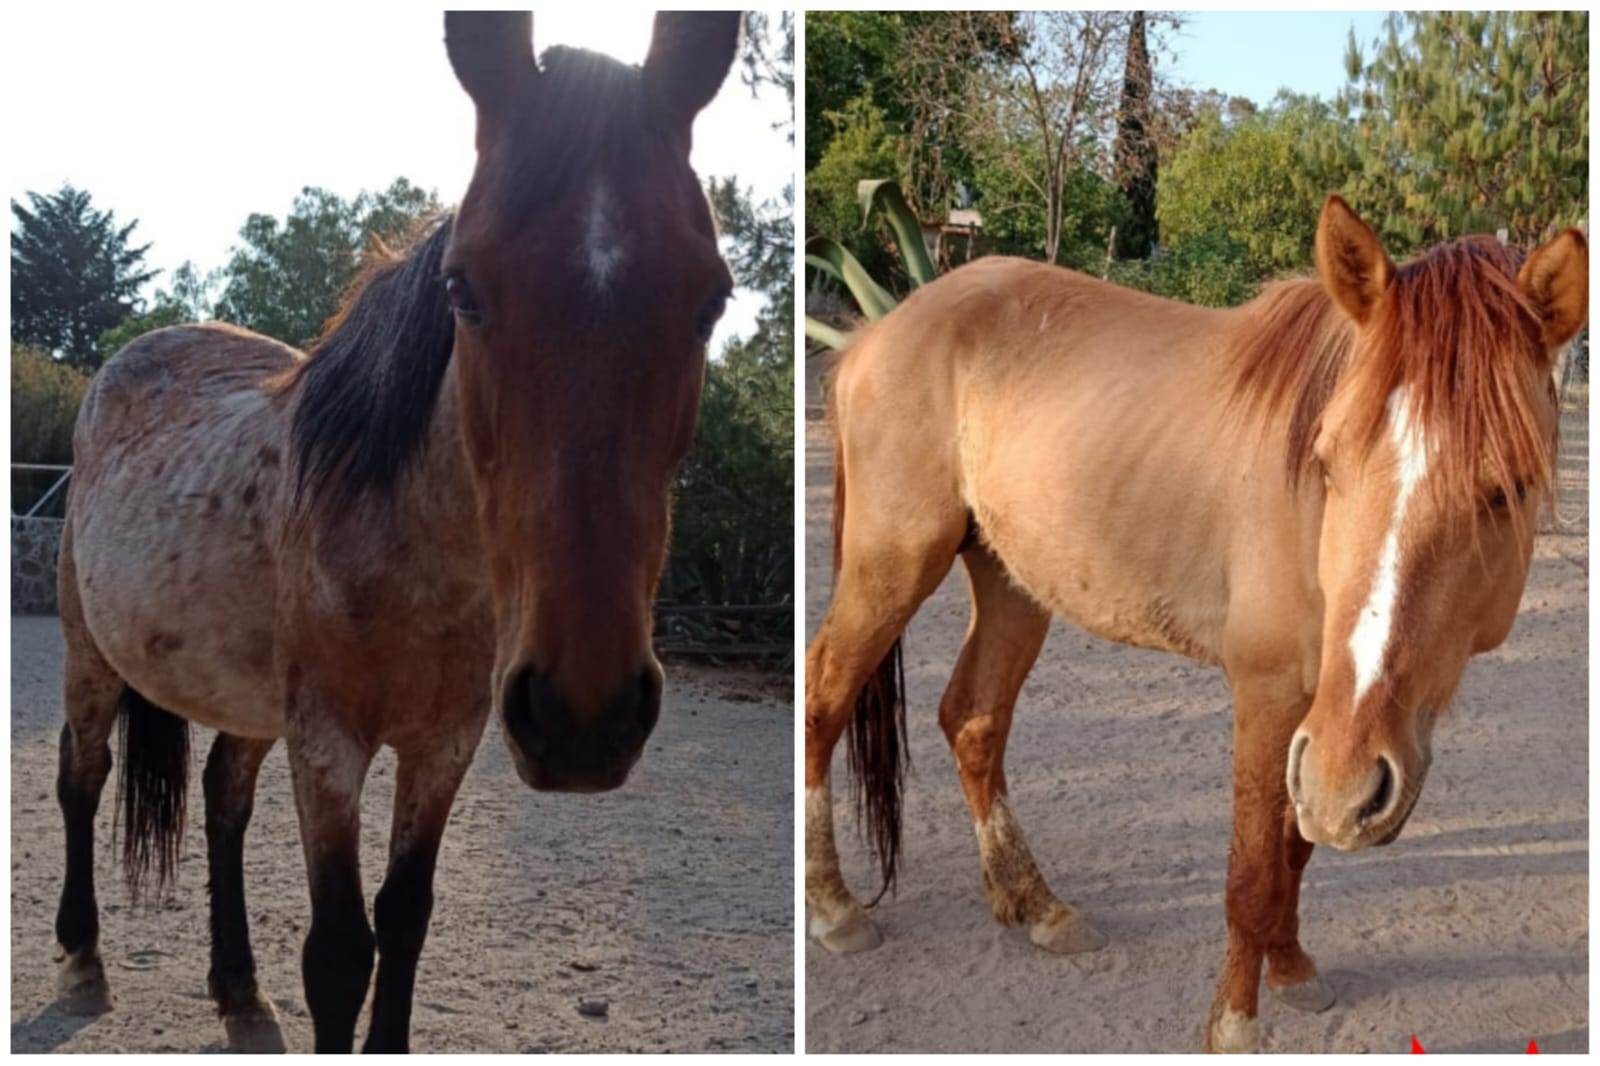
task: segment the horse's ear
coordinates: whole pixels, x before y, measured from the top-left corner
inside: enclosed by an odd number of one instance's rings
[[[1542,339],[1547,349],[1559,348],[1570,340],[1586,321],[1588,293],[1588,258],[1586,237],[1578,230],[1569,228],[1531,253],[1519,272],[1518,283],[1539,311],[1542,319]]]
[[[532,13],[509,11],[450,11],[445,14],[445,42],[450,63],[460,83],[475,103],[480,117],[480,128],[484,119],[492,120],[507,111],[524,79],[538,75],[532,41]]]
[[[742,15],[738,12],[717,11],[709,12],[657,12],[651,42],[642,73],[646,98],[666,125],[681,135],[686,148],[690,142],[690,130],[696,114],[711,101],[730,69],[737,50]]]
[[[1382,298],[1393,276],[1393,264],[1374,233],[1336,193],[1327,198],[1320,216],[1316,237],[1316,263],[1323,286],[1338,306],[1357,324],[1366,324]]]

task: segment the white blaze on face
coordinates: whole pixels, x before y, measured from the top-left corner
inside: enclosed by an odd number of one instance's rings
[[[1359,706],[1364,696],[1382,675],[1401,583],[1401,536],[1409,502],[1417,486],[1427,474],[1428,447],[1420,427],[1413,425],[1407,390],[1403,385],[1391,394],[1386,405],[1392,441],[1396,452],[1396,491],[1391,519],[1382,547],[1369,595],[1359,614],[1349,642],[1355,673],[1355,690],[1352,709]]]
[[[618,226],[616,204],[609,189],[604,183],[597,183],[589,204],[579,256],[594,288],[601,293],[608,291],[626,257],[625,238]]]

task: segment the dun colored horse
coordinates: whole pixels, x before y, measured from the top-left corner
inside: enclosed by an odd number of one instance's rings
[[[806,888],[812,934],[835,953],[873,948],[880,936],[842,879],[834,843],[829,772],[833,746],[847,728],[867,824],[888,887],[897,871],[904,720],[897,679],[900,633],[960,555],[971,579],[972,621],[939,714],[975,824],[985,890],[997,920],[1027,926],[1033,943],[1058,953],[1097,949],[1105,939],[1047,887],[1008,804],[1003,759],[1015,699],[1057,613],[1106,638],[1222,665],[1234,692],[1234,824],[1226,886],[1227,948],[1204,1042],[1214,1050],[1258,1047],[1258,982],[1295,1007],[1321,1011],[1334,997],[1296,936],[1299,882],[1314,843],[1350,850],[1394,841],[1414,807],[1428,770],[1431,734],[1471,655],[1498,645],[1510,629],[1527,576],[1537,509],[1550,492],[1558,418],[1551,360],[1587,318],[1586,239],[1569,229],[1525,258],[1487,238],[1458,239],[1396,268],[1371,230],[1337,197],[1328,199],[1315,236],[1319,279],[1282,281],[1237,310],[1183,306],[1052,267],[1006,258],[981,259],[925,287],[857,337],[837,367],[830,398],[837,429],[834,598],[806,659]]]
[[[493,707],[522,780],[537,790],[598,791],[622,785],[657,720],[663,675],[651,649],[651,602],[667,544],[669,482],[693,435],[708,337],[731,289],[706,201],[688,160],[692,122],[726,76],[737,46],[738,14],[660,14],[641,69],[578,50],[550,49],[536,62],[527,12],[448,14],[445,45],[457,77],[477,107],[477,166],[460,208],[405,252],[368,268],[309,357],[255,333],[217,324],[163,330],[136,340],[105,365],[87,393],[75,432],[75,468],[60,559],[60,603],[67,648],[59,797],[66,824],[66,875],[57,922],[64,1007],[82,1012],[109,1009],[93,881],[93,823],[121,710],[126,871],[135,892],[153,871],[159,889],[173,872],[184,814],[189,721],[220,731],[203,773],[213,939],[209,985],[233,1047],[282,1049],[273,1007],[258,987],[246,923],[241,856],[259,766],[278,737],[286,740],[313,907],[302,970],[317,1050],[349,1050],[377,956],[368,1050],[405,1050],[416,970],[432,908],[434,863],[451,804]],[[361,787],[379,746],[396,750],[398,767],[388,864],[369,925],[358,859]]]

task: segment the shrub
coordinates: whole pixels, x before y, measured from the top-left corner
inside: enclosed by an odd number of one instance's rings
[[[70,464],[72,460],[72,434],[78,411],[90,380],[86,375],[35,349],[12,345],[11,369],[12,407],[11,442],[13,463]]]

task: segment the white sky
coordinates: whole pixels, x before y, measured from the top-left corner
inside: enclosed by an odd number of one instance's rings
[[[24,3],[7,5],[4,71],[8,193],[18,201],[26,191],[53,192],[65,181],[90,192],[97,207],[113,209],[119,221],[140,220],[132,238],[152,244],[146,263],[168,271],[190,258],[204,271],[223,265],[249,212],[285,214],[302,186],[319,185],[347,198],[404,176],[453,205],[464,192],[473,168],[473,110],[445,58],[441,11],[367,7],[225,6],[171,10],[140,3],[116,6]],[[787,102],[779,90],[764,87],[760,101],[739,81],[737,63],[718,96],[696,121],[692,162],[701,178],[735,176],[761,198],[777,196],[793,171],[795,152],[772,123],[786,116]],[[651,37],[650,11],[586,2],[535,14],[535,49],[561,44],[591,48],[631,64],[643,61]],[[750,333],[761,300],[753,294],[736,294],[711,350],[735,333]]]

